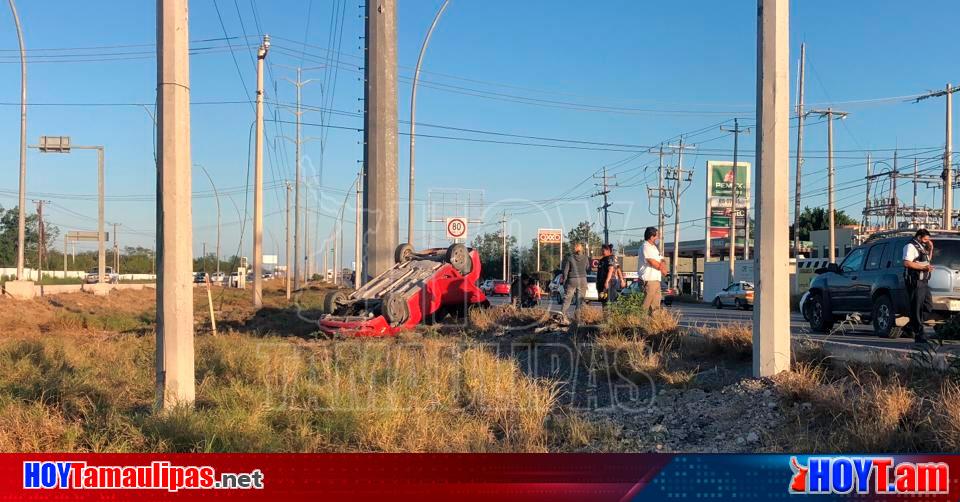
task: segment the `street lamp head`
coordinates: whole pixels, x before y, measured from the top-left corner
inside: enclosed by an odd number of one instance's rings
[[[264,35],[262,43],[258,51],[258,58],[265,58],[270,47],[270,39],[269,35]]]

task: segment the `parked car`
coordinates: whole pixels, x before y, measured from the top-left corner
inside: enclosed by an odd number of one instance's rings
[[[804,292],[799,301],[798,306],[799,310],[803,316],[808,323],[810,320],[809,307],[808,302],[810,295],[809,289],[808,291]]]
[[[486,280],[482,281],[479,287],[484,293],[488,295],[492,294],[492,290],[494,282],[491,278]]]
[[[204,272],[199,272],[194,275],[194,283],[199,284],[205,284],[208,276],[208,274]]]
[[[587,290],[585,296],[582,300],[585,304],[591,301],[598,301],[599,297],[596,284],[597,278],[596,274],[587,274]],[[562,303],[565,293],[565,289],[563,284],[559,280],[561,276],[558,274],[551,282],[548,288],[553,299],[558,303]]]
[[[211,282],[216,283],[222,283],[225,281],[226,275],[222,272],[216,272],[212,274],[210,274],[210,278]]]
[[[754,284],[744,281],[740,281],[731,284],[716,294],[712,302],[713,306],[720,309],[726,306],[732,306],[742,310],[753,308],[754,298]]]
[[[896,317],[908,316],[909,304],[904,281],[903,248],[912,238],[914,230],[885,232],[874,235],[863,244],[849,252],[840,265],[832,264],[816,271],[817,275],[811,282],[807,304],[810,328],[816,331],[829,331],[836,320],[845,318],[850,314],[858,314],[862,320],[871,322],[877,335],[886,337],[899,335],[899,330],[894,330]],[[931,230],[934,243],[933,269],[929,283],[933,307],[930,320],[945,320],[960,313],[960,234]]]
[[[494,296],[510,296],[510,282],[498,280],[493,282],[490,294]]]
[[[675,289],[671,288],[667,282],[663,282],[661,285],[661,304],[668,306],[672,306],[673,301],[676,296]],[[631,295],[644,293],[645,289],[645,282],[637,280],[632,282],[625,288],[621,291],[621,295]]]
[[[95,284],[99,282],[99,268],[96,268],[89,270],[84,278],[84,282],[87,284]],[[110,266],[104,268],[105,274],[105,282],[112,284],[117,284],[119,281],[119,275],[115,273]]]

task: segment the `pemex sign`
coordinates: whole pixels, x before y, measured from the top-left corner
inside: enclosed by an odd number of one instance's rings
[[[706,239],[729,239],[729,229],[733,203],[733,195],[736,194],[737,227],[740,232],[745,228],[746,216],[749,212],[750,204],[750,163],[738,161],[736,171],[731,161],[707,161],[708,176],[706,191]]]

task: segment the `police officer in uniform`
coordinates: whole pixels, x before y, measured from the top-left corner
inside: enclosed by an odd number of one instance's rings
[[[933,243],[929,230],[919,229],[912,240],[903,247],[903,264],[905,268],[905,284],[909,301],[909,322],[905,329],[913,335],[916,343],[927,343],[927,339],[924,334],[924,323],[925,317],[932,309],[932,298],[929,290],[928,283],[933,267],[932,263]]]

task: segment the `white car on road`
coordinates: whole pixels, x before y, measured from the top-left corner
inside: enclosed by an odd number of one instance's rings
[[[596,284],[597,280],[596,274],[587,274],[587,289],[585,297],[583,300],[586,304],[592,301],[598,301],[599,297]],[[564,285],[559,281],[561,275],[557,275],[551,282],[548,287],[551,297],[558,303],[562,303],[565,293]]]

